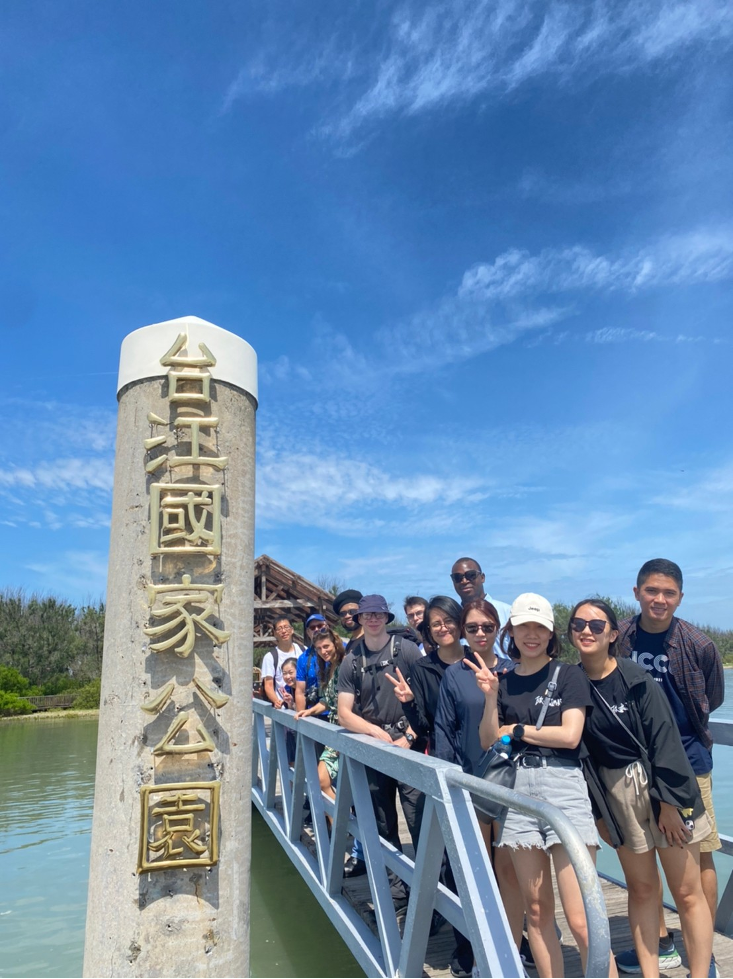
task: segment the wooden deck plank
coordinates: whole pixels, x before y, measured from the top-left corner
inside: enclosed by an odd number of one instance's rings
[[[602,888],[610,925],[612,950],[618,953],[633,946],[627,918],[627,891],[611,881],[602,880]],[[449,965],[455,942],[452,927],[447,923],[429,941],[423,975],[429,977],[450,977]],[[557,890],[555,885],[556,919],[563,933],[562,944],[566,977],[583,977],[579,954],[564,916]],[[363,876],[345,883],[344,892],[352,904],[376,935],[376,927],[373,916],[370,891],[367,877]],[[733,977],[733,938],[716,933],[714,937],[714,950],[720,977]],[[676,932],[675,944],[682,957],[682,967],[662,972],[660,976],[683,977],[688,975],[687,960],[682,942],[678,916],[669,910],[666,915],[668,927]],[[412,857],[413,852],[405,822],[400,810],[400,833],[405,853]],[[528,975],[535,976],[535,972],[529,968]]]

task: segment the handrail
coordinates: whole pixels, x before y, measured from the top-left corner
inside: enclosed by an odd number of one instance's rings
[[[715,929],[721,932],[727,932],[733,918],[733,867],[719,901],[715,919]],[[733,721],[709,720],[709,727],[714,743],[725,746],[733,746]],[[722,848],[720,852],[728,856],[733,856],[733,837],[719,832]]]
[[[601,887],[586,846],[567,817],[555,807],[466,774],[449,762],[391,746],[364,735],[356,735],[312,717],[296,721],[294,713],[254,700],[254,715],[252,800],[367,974],[381,977],[422,975],[433,908],[471,940],[480,976],[521,976],[522,969],[470,796],[479,796],[541,817],[551,825],[563,843],[577,875],[588,919],[589,947],[586,975],[607,977],[610,957],[610,933]],[[424,793],[426,800],[415,860],[411,860],[378,835],[365,769],[373,768]],[[375,937],[343,895],[343,864],[350,835],[362,842],[379,937]],[[339,752],[340,762],[335,802],[321,794],[317,771],[317,745],[326,744]],[[388,868],[411,887],[403,935],[399,932],[387,876]],[[301,841],[304,802],[310,801],[316,852],[315,857]],[[444,848],[448,854],[457,884],[458,896],[439,882]],[[286,736],[289,730],[297,735],[294,769],[289,769]],[[326,813],[334,819],[329,840]],[[264,723],[267,718],[272,723],[269,740]]]

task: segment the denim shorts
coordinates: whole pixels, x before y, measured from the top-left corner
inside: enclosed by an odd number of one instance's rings
[[[550,767],[544,768],[527,768],[517,765],[515,790],[535,799],[548,802],[560,809],[570,820],[586,846],[600,846],[585,780],[581,768]],[[505,819],[497,846],[520,847],[548,849],[561,842],[554,830],[547,822],[529,814],[510,808]]]

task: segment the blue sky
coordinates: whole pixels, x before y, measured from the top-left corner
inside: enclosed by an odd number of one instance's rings
[[[0,50],[0,319],[5,437],[0,444],[0,586],[59,593],[77,602],[104,594],[108,548],[119,345],[139,326],[191,313],[246,337],[260,355],[257,548],[311,578],[324,574],[398,602],[405,593],[450,592],[449,565],[464,553],[481,560],[492,595],[509,601],[526,589],[571,602],[595,591],[629,598],[637,569],[649,557],[670,556],[687,574],[682,612],[695,621],[733,627],[733,447],[731,436],[733,181],[731,176],[733,8],[721,0],[538,3],[531,0],[376,2],[125,2],[17,2],[4,5]]]

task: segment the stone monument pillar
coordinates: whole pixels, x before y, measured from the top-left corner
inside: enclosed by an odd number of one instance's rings
[[[257,361],[255,351],[243,339],[193,316],[141,328],[123,339],[118,386],[119,404],[101,701],[84,968],[84,976],[241,977],[249,975],[250,794],[254,539],[255,417],[257,402]]]

